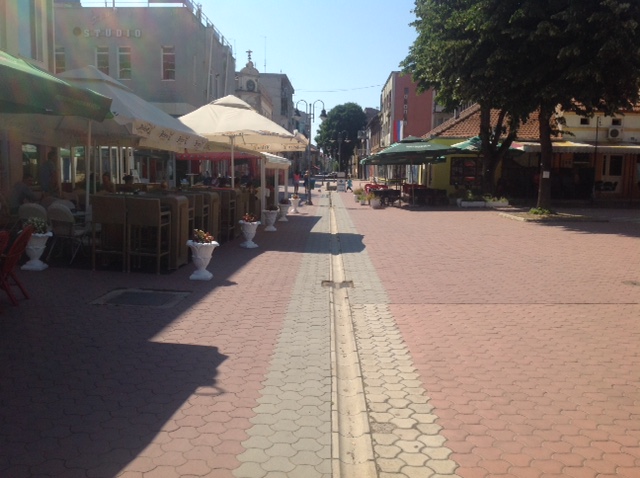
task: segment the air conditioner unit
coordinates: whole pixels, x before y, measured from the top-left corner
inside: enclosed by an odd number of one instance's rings
[[[607,138],[610,140],[618,141],[622,140],[623,134],[623,128],[621,127],[610,127],[608,131]]]

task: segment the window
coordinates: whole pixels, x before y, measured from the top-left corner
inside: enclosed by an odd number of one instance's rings
[[[590,123],[590,118],[586,118],[582,117],[580,119],[580,125],[589,125]]]
[[[613,118],[612,121],[612,126],[622,126],[622,119],[620,118]]]
[[[23,1],[17,2],[16,13],[15,17],[17,20],[19,46],[18,47],[20,55],[27,58],[43,61],[44,57],[44,34],[43,30],[44,26],[44,21],[40,6],[33,0]]]
[[[175,46],[162,46],[162,80],[175,80]]]
[[[608,176],[622,176],[623,155],[611,155],[609,161],[609,167]]]
[[[66,64],[65,47],[55,47],[55,73],[58,74],[66,71]]]
[[[132,79],[131,62],[131,47],[118,47],[118,79],[124,80],[125,79]]]
[[[109,67],[109,47],[96,47],[96,66],[98,70],[107,75],[109,75],[110,68]]]
[[[469,158],[455,157],[451,159],[451,167],[450,184],[453,185],[458,186],[481,187],[481,161],[475,158]]]

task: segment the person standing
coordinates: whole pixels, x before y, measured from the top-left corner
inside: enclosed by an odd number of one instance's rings
[[[40,187],[44,195],[58,195],[57,166],[58,155],[56,151],[52,149],[47,155],[46,160],[41,163],[39,170],[38,179]]]
[[[110,174],[107,172],[103,173],[102,178],[101,191],[105,192],[106,193],[115,193],[116,191],[115,184],[112,182]]]
[[[295,171],[293,175],[293,179],[294,193],[297,194],[298,194],[299,189],[299,185],[301,177],[300,171]]]

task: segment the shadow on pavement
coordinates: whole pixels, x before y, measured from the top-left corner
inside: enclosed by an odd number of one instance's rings
[[[67,316],[42,316],[39,320],[33,317],[15,320],[4,317],[0,322],[0,361],[2,365],[0,397],[0,448],[4,457],[0,475],[13,477],[30,476],[90,476],[113,477],[142,450],[162,428],[172,414],[200,387],[215,388],[218,366],[227,358],[214,347],[149,342],[149,338],[159,325],[152,320],[112,309],[110,316],[85,317],[70,310]]]

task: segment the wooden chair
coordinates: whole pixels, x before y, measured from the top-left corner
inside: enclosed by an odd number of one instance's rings
[[[188,217],[189,237],[191,237],[192,233],[195,228],[195,211],[196,195],[188,193],[184,195],[188,201]]]
[[[209,212],[209,205],[208,201],[205,201],[205,195],[197,193],[194,194],[195,198],[195,225],[194,227],[208,232]]]
[[[28,299],[29,297],[24,287],[16,276],[14,271],[19,261],[23,255],[30,238],[34,230],[31,225],[24,227],[9,249],[7,253],[3,255],[0,264],[0,288],[5,291],[11,302],[14,306],[18,306],[18,301],[13,292],[12,287],[17,286],[22,293],[25,299]]]
[[[55,202],[47,208],[47,213],[53,234],[53,240],[47,256],[48,261],[57,244],[69,243],[71,256],[70,264],[72,264],[78,252],[84,246],[84,242],[88,235],[88,228],[83,224],[77,224],[74,216],[70,209],[61,202]]]
[[[169,268],[171,245],[171,212],[162,208],[160,199],[152,198],[138,198],[126,197],[127,219],[127,269],[130,273],[132,257],[154,257],[156,261],[156,273],[160,274],[160,266],[162,257],[167,256],[167,267]]]
[[[110,196],[96,195],[91,198],[92,213],[91,232],[92,254],[92,269],[95,270],[96,266],[96,255],[114,255],[122,257],[122,271],[124,272],[127,267],[127,210],[124,196]]]

